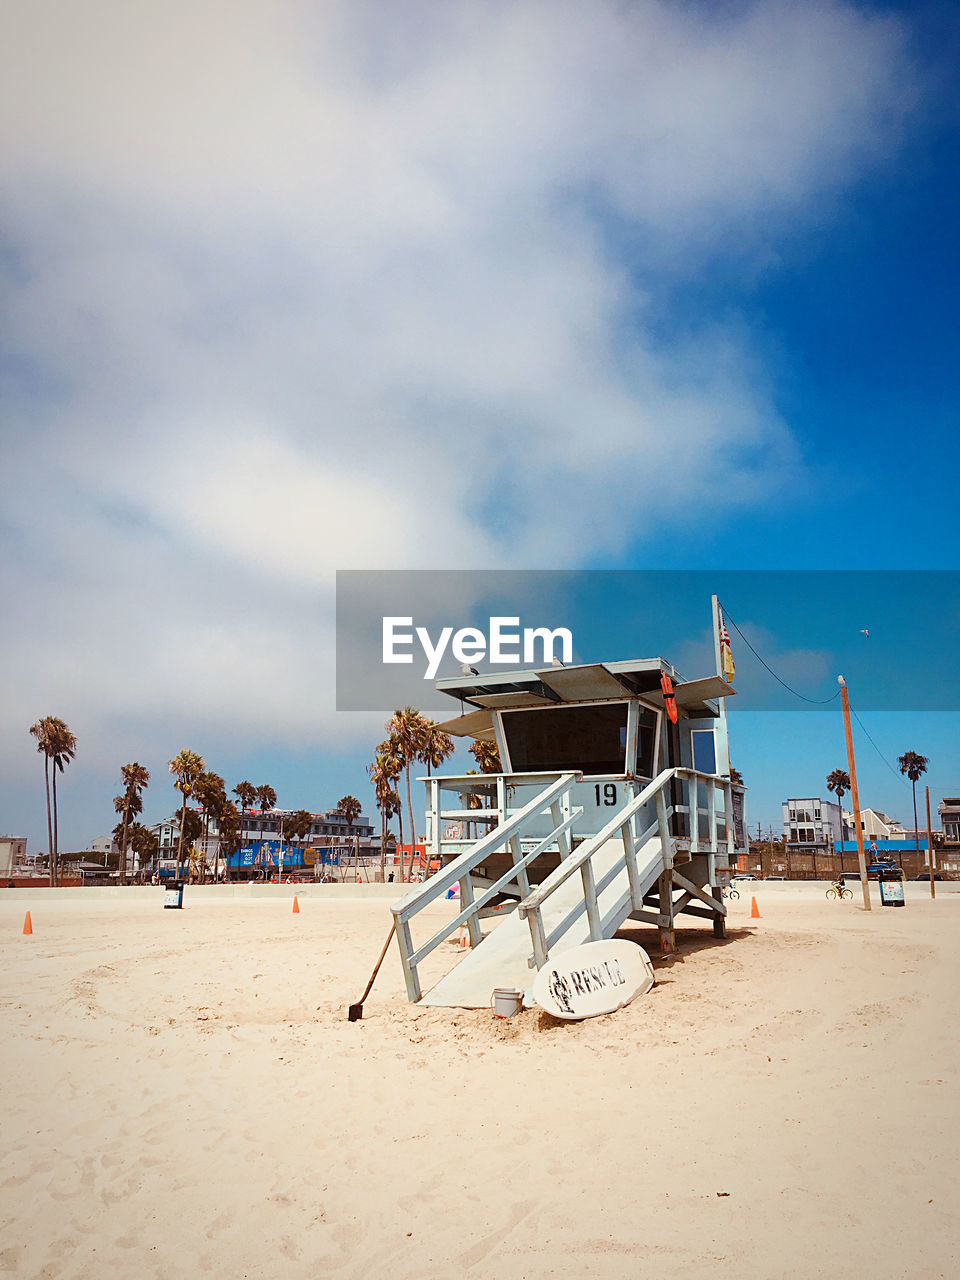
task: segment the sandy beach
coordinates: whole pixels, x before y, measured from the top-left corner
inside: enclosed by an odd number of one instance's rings
[[[705,922],[682,927],[678,956],[659,958],[650,928],[622,932],[650,949],[658,980],[651,993],[614,1015],[565,1025],[534,1009],[506,1021],[485,1012],[410,1007],[393,947],[358,1024],[346,1022],[346,1005],[359,998],[390,925],[389,897],[311,887],[267,898],[187,891],[182,912],[162,909],[162,895],[60,898],[19,890],[0,895],[0,996],[3,1012],[3,1150],[0,1159],[0,1274],[70,1280],[186,1277],[636,1277],[951,1277],[960,1272],[960,1214],[957,1209],[960,895],[910,884],[904,910],[825,902],[822,885],[759,885],[731,905],[729,937],[718,943]],[[457,959],[454,944],[434,964],[435,977]],[[29,908],[35,933],[20,933]],[[752,891],[763,916],[749,918]]]

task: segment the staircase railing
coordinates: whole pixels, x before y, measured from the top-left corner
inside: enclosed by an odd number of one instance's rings
[[[533,860],[553,844],[557,844],[563,857],[571,850],[570,829],[583,810],[570,804],[570,792],[582,775],[576,771],[557,775],[525,805],[511,813],[501,808],[497,826],[428,880],[416,887],[392,907],[408,998],[414,1003],[422,997],[417,965],[461,925],[468,929],[471,946],[478,946],[483,938],[478,913],[515,880],[521,893],[530,893],[525,870]],[[447,920],[429,940],[416,948],[413,943],[409,922],[425,907],[455,886],[459,884],[461,911],[451,920]],[[494,884],[475,897],[470,873],[503,848],[509,848],[513,864]],[[524,854],[521,848],[520,837],[547,810],[555,827]],[[470,811],[471,818],[481,811]],[[561,807],[567,814],[561,817]]]
[[[730,857],[734,847],[731,785],[728,779],[686,768],[673,767],[663,771],[641,791],[625,803],[600,831],[586,840],[520,903],[518,910],[530,928],[534,963],[537,970],[547,963],[550,950],[586,912],[591,940],[601,940],[620,924],[617,905],[606,919],[600,915],[599,897],[626,867],[632,910],[639,911],[652,884],[663,871],[672,870],[676,842],[669,825],[672,814],[683,811],[689,819],[689,843],[691,856],[705,852],[711,860],[709,880],[715,884],[715,869],[712,861],[719,850],[717,791],[722,793],[726,848]],[[584,896],[548,934],[543,923],[543,907],[557,889],[579,870]],[[619,831],[623,839],[623,853],[597,881],[591,859]],[[661,859],[653,872],[642,870],[637,859],[640,850],[654,835],[659,835]],[[667,805],[666,788],[675,777],[686,783],[687,804]],[[632,818],[653,800],[657,817],[642,831],[635,834]],[[705,814],[707,830],[705,840],[701,835],[701,814]],[[701,782],[705,789],[705,807],[700,806]],[[717,911],[725,913],[722,902],[717,901]]]

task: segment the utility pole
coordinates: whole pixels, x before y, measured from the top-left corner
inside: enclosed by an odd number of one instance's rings
[[[933,848],[933,839],[931,818],[929,786],[925,786],[928,845],[929,873],[930,879],[930,888],[931,898],[935,898],[935,866]]]
[[[838,678],[843,716],[848,764],[848,771],[850,779],[859,868],[862,886],[864,910],[871,910],[870,896],[863,841],[863,837],[855,763],[848,693],[844,678],[841,674]]]

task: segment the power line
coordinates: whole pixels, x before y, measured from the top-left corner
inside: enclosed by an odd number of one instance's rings
[[[829,698],[818,700],[809,698],[794,689],[778,676],[752,645],[737,625],[721,602],[724,620],[729,622],[733,626],[737,633],[757,659],[779,684],[801,700],[816,705],[824,705],[832,701],[839,696],[839,689]]]
[[[898,779],[902,783],[906,786],[906,780],[901,772],[894,768],[879,749],[866,729],[857,713],[851,708],[852,713],[857,722],[869,741],[885,764]]]
[[[819,700],[811,699],[795,690],[784,681],[777,674],[761,656],[740,629],[721,602],[724,619],[732,625],[737,633],[757,659],[781,686],[802,700],[815,705],[824,705],[832,701],[839,696],[839,688],[830,698]],[[884,763],[903,785],[907,784],[902,772],[898,770],[888,761],[870,735],[856,711],[851,708],[851,712],[867,739]]]

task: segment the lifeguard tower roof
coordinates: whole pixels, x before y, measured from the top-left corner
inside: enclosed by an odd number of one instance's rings
[[[479,710],[444,723],[441,727],[450,734],[488,739],[493,737],[491,710],[530,709],[554,704],[591,703],[640,697],[654,705],[663,706],[661,676],[667,675],[673,680],[677,706],[687,715],[701,717],[719,715],[716,699],[734,693],[729,684],[716,675],[685,682],[674,667],[661,657],[464,675],[436,681],[436,688]]]

